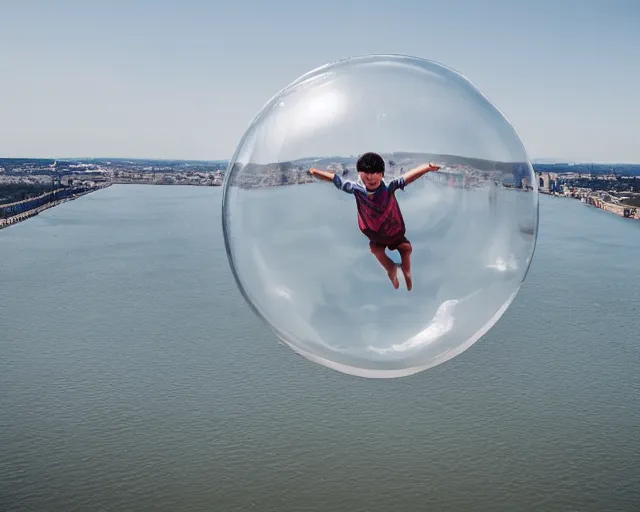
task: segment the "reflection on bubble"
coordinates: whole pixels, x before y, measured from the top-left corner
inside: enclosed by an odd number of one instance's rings
[[[237,282],[248,303],[285,343],[308,359],[346,373],[369,377],[394,377],[412,374],[441,363],[466,350],[495,324],[514,298],[528,270],[535,247],[538,219],[537,188],[531,165],[518,136],[497,109],[462,76],[432,62],[400,56],[373,56],[338,62],[305,75],[273,98],[256,118],[238,146],[225,177],[223,207],[223,227],[228,257]],[[408,291],[399,271],[400,289],[394,289],[383,268],[369,251],[368,239],[359,231],[354,197],[339,190],[331,183],[315,181],[307,172],[310,167],[332,170],[345,180],[358,181],[355,165],[358,155],[370,150],[382,154],[386,163],[385,182],[422,163],[432,161],[442,168],[426,175],[396,193],[412,246],[412,291]],[[398,263],[398,252],[389,254]]]

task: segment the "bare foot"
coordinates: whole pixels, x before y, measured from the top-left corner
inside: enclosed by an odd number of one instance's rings
[[[397,289],[399,288],[399,282],[397,277],[397,273],[398,267],[394,265],[392,269],[387,273],[389,277],[392,282],[394,288]]]
[[[403,271],[407,287],[407,289],[409,292],[412,288],[412,279],[411,274],[412,273]]]

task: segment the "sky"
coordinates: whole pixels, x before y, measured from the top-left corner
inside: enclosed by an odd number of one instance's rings
[[[291,0],[67,1],[0,0],[0,157],[107,157],[212,160],[229,158],[252,119],[272,96],[299,76],[323,64],[348,57],[377,53],[412,55],[445,64],[469,78],[513,124],[531,159],[640,163],[640,3],[636,0],[482,0],[352,0],[295,1]]]

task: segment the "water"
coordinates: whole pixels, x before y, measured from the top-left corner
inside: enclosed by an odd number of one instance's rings
[[[640,223],[619,218],[569,200],[542,197],[538,247],[528,279],[513,304],[493,330],[461,356],[421,374],[393,381],[373,381],[350,377],[307,362],[276,342],[273,335],[252,315],[235,288],[224,253],[219,218],[220,188],[116,186],[59,206],[0,234],[0,511],[145,510],[297,511],[527,510],[634,511],[640,509],[640,351],[638,336],[640,329]]]

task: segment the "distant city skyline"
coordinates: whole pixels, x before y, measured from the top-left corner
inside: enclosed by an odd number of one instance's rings
[[[488,2],[407,0],[390,5],[382,0],[310,3],[276,0],[268,4],[251,0],[221,5],[197,0],[142,2],[114,1],[107,5],[74,0],[51,2],[28,0],[4,4],[0,24],[0,64],[5,73],[0,85],[0,158],[117,158],[228,161],[251,119],[276,92],[302,74],[325,63],[357,55],[388,53],[412,55],[440,62],[463,73],[491,99],[515,127],[532,161],[615,163],[640,163],[639,131],[635,127],[640,115],[640,69],[635,63],[640,42],[640,3],[632,0],[564,0],[535,2],[497,0]]]

